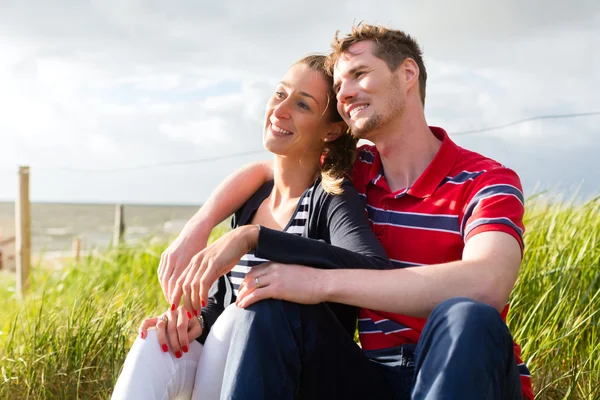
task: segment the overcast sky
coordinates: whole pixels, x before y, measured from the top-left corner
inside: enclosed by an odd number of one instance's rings
[[[15,199],[17,164],[31,165],[31,198],[36,201],[170,203],[200,204],[224,177],[247,162],[270,157],[261,142],[264,107],[277,82],[290,64],[310,52],[326,52],[335,30],[348,32],[353,22],[362,20],[402,29],[416,37],[424,49],[428,78],[426,114],[429,124],[444,127],[458,144],[494,158],[519,172],[528,196],[539,182],[543,187],[562,187],[566,192],[581,184],[584,194],[600,193],[600,116],[529,122],[494,131],[469,135],[453,135],[457,132],[500,125],[532,116],[600,111],[600,4],[597,0],[419,1],[237,1],[80,0],[26,1],[0,0],[0,199]],[[199,160],[227,155],[237,156],[205,163],[125,170],[119,168]]]

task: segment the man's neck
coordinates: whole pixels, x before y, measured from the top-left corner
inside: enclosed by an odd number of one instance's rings
[[[374,142],[380,155],[386,180],[392,192],[411,187],[431,163],[441,146],[441,142],[430,130],[423,115],[412,118],[402,118],[398,120],[395,126],[388,126],[385,133],[378,136]]]

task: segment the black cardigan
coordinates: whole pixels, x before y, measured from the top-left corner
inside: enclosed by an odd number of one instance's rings
[[[352,183],[348,179],[343,182],[343,193],[339,195],[327,194],[318,179],[313,185],[313,192],[309,202],[308,217],[302,236],[292,234],[264,227],[260,227],[255,256],[280,263],[297,264],[326,269],[358,268],[365,269],[388,269],[392,267],[382,246],[373,234],[368,222],[363,203]],[[213,284],[209,293],[209,303],[201,310],[205,323],[204,333],[197,339],[203,344],[211,327],[225,308],[236,300],[228,273]],[[232,228],[249,224],[260,205],[270,194],[274,185],[272,181],[265,184],[236,212],[232,221]],[[334,303],[327,304],[350,335],[354,335],[357,314],[355,307]]]

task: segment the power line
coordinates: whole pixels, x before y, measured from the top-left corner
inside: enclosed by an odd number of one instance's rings
[[[486,132],[500,129],[513,126],[527,122],[538,120],[557,119],[577,118],[580,117],[600,115],[600,111],[595,112],[580,113],[564,114],[557,114],[537,116],[522,119],[511,122],[501,125],[495,126],[472,130],[462,131],[451,133],[451,136],[466,135],[470,134]]]
[[[266,152],[266,149],[261,149],[230,154],[206,158],[197,160],[177,161],[148,164],[144,164],[135,166],[99,169],[89,169],[62,167],[33,167],[37,170],[75,172],[92,173],[106,173],[139,170],[163,167],[198,164],[230,158],[258,154]],[[527,122],[539,120],[560,119],[575,118],[600,115],[600,111],[595,112],[562,114],[554,114],[530,117],[514,121],[501,125],[471,130],[455,132],[451,133],[451,136],[456,136],[487,132],[517,125]]]
[[[265,152],[265,148],[260,150],[256,150],[236,153],[218,156],[196,160],[178,161],[149,164],[144,164],[135,166],[100,169],[87,169],[63,167],[33,167],[37,170],[56,171],[76,172],[93,173],[105,173],[138,170],[162,167],[171,166],[187,165],[198,164],[230,158],[257,154]]]

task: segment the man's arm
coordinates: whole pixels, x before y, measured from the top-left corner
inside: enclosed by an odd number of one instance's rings
[[[170,299],[177,280],[190,261],[193,256],[205,248],[212,229],[231,215],[245,203],[265,182],[272,179],[273,173],[272,161],[263,161],[250,164],[235,172],[220,184],[211,195],[207,201],[187,223],[175,241],[162,254],[158,270],[159,281],[166,299]]]
[[[448,299],[455,297],[466,297],[489,304],[501,312],[505,306],[518,275],[521,259],[521,249],[517,240],[512,236],[503,232],[483,232],[471,238],[465,246],[462,260],[449,263],[384,271],[356,270],[335,270],[311,271],[319,276],[314,280],[322,286],[316,290],[324,292],[323,301],[330,301],[353,305],[376,310],[385,311],[420,317],[427,317],[435,306]]]
[[[453,297],[466,297],[486,303],[501,311],[506,304],[517,276],[521,260],[521,246],[514,236],[500,231],[490,231],[474,235],[465,246],[462,260],[449,263],[383,271],[379,270],[324,270],[295,265],[273,264],[262,267],[255,267],[244,279],[244,292],[238,296],[238,306],[244,307],[267,298],[275,298],[299,303],[312,304],[329,301],[352,305],[377,310],[409,315],[417,317],[427,317],[438,304]],[[256,290],[254,280],[258,275],[261,282],[269,282],[269,286]]]

